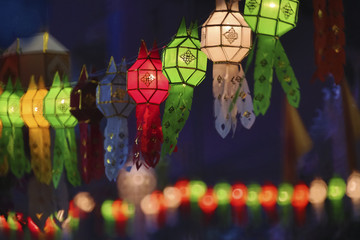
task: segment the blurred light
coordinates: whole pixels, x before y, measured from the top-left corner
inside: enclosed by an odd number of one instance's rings
[[[113,200],[112,207],[112,212],[113,216],[116,221],[125,221],[127,220],[127,216],[125,216],[125,215],[122,208],[122,201],[120,200],[115,200],[114,202]]]
[[[33,233],[39,233],[40,231],[39,227],[34,223],[30,217],[28,217],[28,226],[29,230]]]
[[[101,207],[101,211],[102,215],[105,220],[106,221],[110,221],[114,220],[112,209],[112,207],[113,201],[111,200],[105,200],[102,205]]]
[[[91,195],[87,192],[79,192],[74,198],[74,204],[81,210],[87,213],[92,212],[95,206],[95,202]]]
[[[258,184],[251,184],[247,186],[248,192],[248,194],[246,204],[251,207],[259,206],[259,200],[258,196],[261,190],[261,186]]]
[[[231,185],[227,183],[223,182],[224,183],[219,183],[214,186],[214,191],[217,199],[217,203],[220,205],[224,205],[229,204],[229,203],[231,196]]]
[[[176,188],[180,191],[181,195],[181,201],[184,202],[188,202],[190,198],[190,196],[189,181],[187,180],[180,180],[182,181],[178,181],[175,185]]]
[[[208,189],[204,195],[200,197],[198,204],[201,210],[205,213],[209,214],[213,213],[216,209],[218,204],[217,205],[217,201],[216,197],[215,197],[212,189]]]
[[[21,229],[21,227],[18,221],[17,221],[15,213],[11,212],[8,215],[7,221],[9,225],[10,229],[16,231]]]
[[[190,181],[189,185],[190,193],[190,200],[193,202],[197,202],[206,192],[207,188],[206,184],[202,181],[198,180],[193,180],[195,181]]]
[[[64,215],[65,211],[63,210],[59,210],[56,215],[56,218],[61,222],[65,221],[64,220]]]
[[[2,231],[6,231],[10,229],[10,228],[5,218],[5,216],[1,215],[0,218],[0,230]]]
[[[74,218],[79,218],[79,211],[78,207],[76,207],[73,200],[72,199],[69,203],[69,215],[73,217]]]
[[[157,198],[154,195],[148,194],[141,200],[140,205],[140,206],[142,210],[145,215],[154,215],[158,214],[160,209],[160,205]]]
[[[128,218],[133,218],[135,214],[135,208],[134,204],[129,203],[125,201],[123,201],[121,206],[123,214]]]
[[[360,200],[360,173],[355,171],[348,177],[347,184],[346,192],[347,196],[353,200],[356,201]]]
[[[151,194],[153,198],[157,199],[157,201],[159,205],[159,211],[165,210],[166,208],[165,199],[163,193],[160,191],[155,191]]]
[[[309,202],[313,204],[321,204],[326,200],[327,194],[327,186],[325,182],[321,179],[316,179],[312,181],[310,185],[309,196]]]
[[[297,184],[296,186],[295,184],[292,200],[292,206],[294,207],[303,208],[307,206],[309,198],[309,187],[304,184]]]
[[[276,187],[274,185],[270,184],[265,184],[261,189],[261,191],[259,195],[259,201],[263,207],[272,207],[276,205],[277,200],[277,196],[278,192]]]
[[[247,200],[247,195],[248,195],[246,186],[243,184],[235,184],[232,186],[231,199],[231,205],[236,207],[245,205],[245,204]]]
[[[138,204],[144,196],[151,193],[155,189],[156,185],[156,177],[153,169],[140,168],[138,171],[136,167],[132,167],[129,172],[124,169],[120,170],[119,176],[117,180],[117,185],[120,197],[121,198],[129,202],[129,203]]]
[[[56,232],[57,228],[57,227],[53,220],[49,217],[49,219],[48,217],[45,223],[44,231],[46,234],[50,234],[52,235]]]
[[[177,188],[168,186],[163,190],[164,200],[166,207],[169,208],[173,209],[178,208],[181,202],[182,196],[181,191]]]
[[[289,205],[291,202],[291,201],[293,194],[293,190],[294,192],[293,186],[287,183],[282,183],[284,184],[280,184],[278,188],[278,196],[277,201],[278,205],[283,206]]]
[[[346,190],[346,184],[344,180],[342,178],[338,177],[332,177],[334,178],[330,179],[328,187],[328,198],[331,200],[340,200],[344,197]]]

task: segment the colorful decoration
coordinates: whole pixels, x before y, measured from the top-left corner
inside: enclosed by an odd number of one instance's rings
[[[160,110],[159,106],[166,98],[168,94],[169,82],[163,74],[162,71],[162,65],[156,44],[155,42],[152,51],[148,52],[144,41],[142,41],[137,60],[128,70],[128,79],[127,88],[129,94],[137,104],[136,108],[137,126],[137,134],[134,146],[134,155],[133,160],[138,170],[143,165],[146,167],[155,167],[160,159],[161,144],[163,141],[163,136],[161,128]]]
[[[70,98],[70,113],[79,121],[80,137],[81,144],[80,145],[80,150],[83,180],[87,183],[89,183],[91,179],[100,179],[104,172],[103,155],[103,146],[99,143],[103,138],[100,128],[100,121],[103,116],[96,106],[96,89],[98,82],[95,78],[90,80],[87,73],[85,65],[84,65],[81,71],[78,83],[73,89]]]
[[[183,128],[189,116],[191,108],[194,88],[200,84],[205,77],[207,65],[207,57],[200,49],[200,44],[197,27],[198,27],[196,23],[191,25],[189,29],[186,29],[185,19],[183,18],[177,33],[170,43],[165,48],[162,55],[163,66],[163,72],[170,82],[170,86],[169,95],[166,101],[165,110],[163,117],[162,128],[164,138],[164,142],[162,146],[161,156],[172,153],[176,146],[178,137],[180,132]]]
[[[48,91],[45,87],[44,81],[42,77],[39,78],[37,87],[34,75],[31,76],[29,86],[27,91],[21,99],[20,106],[21,104],[21,115],[24,122],[29,129],[29,141],[31,160],[31,166],[35,176],[41,182],[49,185],[52,179],[51,153],[50,152],[50,133],[49,129],[50,125],[48,121],[43,116],[43,101],[48,92]]]
[[[235,132],[237,124],[236,116],[239,112],[241,124],[248,129],[252,126],[255,120],[251,96],[245,76],[240,63],[248,53],[252,43],[251,32],[250,28],[239,11],[238,2],[233,0],[228,3],[223,0],[216,1],[216,8],[202,26],[201,49],[213,63],[213,87],[215,122],[215,127],[222,138],[225,138],[231,129]],[[236,99],[235,105],[231,105],[234,98]]]
[[[2,134],[3,126],[0,116],[0,176],[6,176],[8,172],[9,168],[8,158],[6,155],[6,144],[8,143],[6,139],[7,138],[2,138]],[[0,86],[0,97],[3,92],[3,88],[1,83]]]
[[[288,102],[294,107],[299,107],[300,95],[299,85],[284,49],[279,39],[284,34],[296,26],[299,6],[299,0],[245,0],[244,17],[246,21],[257,36],[257,41],[255,41],[253,48],[257,46],[255,64],[254,77],[255,81],[254,88],[254,111],[256,115],[265,114],[270,105],[270,101],[274,67],[278,79],[283,89],[287,96]]]
[[[317,67],[316,71],[313,76],[313,80],[318,79],[324,82],[331,73],[337,85],[342,82],[344,78],[344,66],[346,62],[345,51],[345,45],[344,20],[343,13],[344,9],[342,0],[313,0],[313,5],[314,11],[313,15],[314,23],[314,45],[315,63]]]
[[[107,124],[104,135],[105,135],[104,147],[105,151],[104,163],[105,167],[105,173],[108,179],[116,181],[119,171],[124,165],[127,159],[128,153],[128,126],[127,119],[134,107],[134,103],[127,93],[126,88],[126,63],[124,58],[119,69],[117,70],[113,57],[111,57],[105,76],[100,82],[97,88],[96,103],[98,108],[107,119]]]
[[[70,114],[70,94],[72,89],[68,81],[67,75],[63,77],[63,81],[61,81],[58,73],[56,73],[54,77],[52,86],[44,99],[44,116],[50,124],[55,130],[55,135],[53,159],[53,183],[56,189],[57,188],[63,171],[64,165],[67,173],[67,178],[73,186],[77,186],[81,184],[81,179],[77,167],[77,150],[76,139],[74,129],[77,123],[77,121],[75,117]]]
[[[9,79],[7,84],[3,92],[0,97],[0,117],[3,125],[1,141],[0,152],[0,163],[3,163],[4,161],[8,161],[10,168],[11,172],[18,178],[22,178],[25,172],[29,173],[31,169],[30,164],[25,155],[24,146],[22,127],[23,127],[24,123],[21,117],[20,110],[20,99],[23,95],[23,91],[20,85],[19,79],[17,79],[14,88],[12,85],[11,79]]]

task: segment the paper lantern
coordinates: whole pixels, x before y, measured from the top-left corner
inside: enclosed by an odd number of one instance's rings
[[[159,107],[160,103],[164,101],[168,94],[169,82],[163,74],[162,71],[162,65],[156,44],[155,42],[152,51],[148,52],[144,41],[142,41],[137,60],[128,70],[128,76],[127,89],[129,94],[136,103],[137,134],[134,146],[134,155],[133,159],[134,163],[138,169],[144,164],[147,167],[155,167],[160,158],[161,144],[163,140],[163,136],[161,128],[160,110]],[[144,161],[140,158],[142,157]]]
[[[166,101],[162,124],[162,128],[164,137],[164,141],[161,153],[162,157],[166,154],[171,154],[175,148],[177,143],[177,139],[187,120],[191,109],[194,87],[198,86],[205,77],[207,65],[207,57],[200,49],[200,43],[198,34],[197,23],[191,25],[189,29],[186,29],[185,19],[183,18],[177,33],[170,43],[164,48],[162,56],[163,68],[163,72],[169,81],[170,85],[169,95]]]
[[[103,147],[100,142],[103,138],[100,128],[100,121],[103,116],[96,106],[96,88],[99,82],[94,78],[89,80],[88,76],[85,65],[84,65],[81,71],[78,83],[72,90],[70,97],[70,113],[79,121],[80,137],[80,149],[82,172],[83,179],[87,184],[92,179],[100,179],[104,172],[103,155]]]
[[[23,135],[22,128],[24,124],[20,114],[20,99],[24,93],[17,78],[14,88],[12,85],[10,78],[3,92],[0,97],[0,117],[3,124],[0,155],[1,159],[0,161],[5,161],[2,159],[7,159],[10,167],[11,172],[18,178],[21,178],[25,172],[30,172],[31,168],[30,164],[25,155],[24,148]]]
[[[119,171],[126,162],[128,154],[128,126],[127,119],[131,112],[135,107],[134,103],[127,93],[126,88],[126,63],[124,58],[119,69],[116,66],[113,57],[111,57],[105,76],[99,83],[97,90],[96,103],[98,108],[107,119],[107,124],[104,135],[105,135],[104,147],[105,151],[104,161],[106,177],[110,180],[116,180]]]
[[[223,0],[216,0],[216,8],[202,26],[201,45],[201,49],[213,63],[213,90],[214,102],[215,126],[221,137],[225,138],[231,129],[235,131],[237,123],[237,115],[239,112],[241,124],[248,129],[253,125],[255,118],[253,111],[252,101],[246,79],[240,63],[248,53],[252,43],[251,30],[239,11],[238,1],[231,0],[228,4]],[[235,105],[231,103],[236,99]]]
[[[54,77],[53,83],[49,91],[44,99],[44,116],[55,130],[55,135],[53,159],[53,183],[56,189],[57,188],[63,171],[64,165],[67,173],[67,178],[72,185],[76,186],[80,185],[81,181],[77,166],[77,147],[74,129],[77,123],[77,119],[70,114],[70,94],[72,89],[66,76],[64,77],[62,83],[57,72]]]
[[[31,160],[31,166],[37,179],[41,182],[49,185],[52,179],[51,153],[50,152],[50,133],[49,129],[50,125],[47,120],[43,116],[43,100],[49,91],[45,87],[44,81],[42,77],[38,79],[38,87],[35,82],[35,77],[31,76],[27,92],[24,95],[21,99],[21,116],[25,124],[29,129],[29,141]]]
[[[296,26],[299,6],[299,0],[245,0],[244,17],[251,28],[257,35],[257,40],[253,46],[254,50],[257,44],[254,75],[255,82],[254,87],[254,111],[256,115],[265,114],[270,104],[273,73],[274,67],[278,79],[283,89],[287,96],[288,102],[295,107],[299,107],[300,97],[299,85],[287,56],[279,39],[284,34]]]

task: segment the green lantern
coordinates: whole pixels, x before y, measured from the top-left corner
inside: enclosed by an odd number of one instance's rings
[[[256,115],[261,114],[265,114],[270,104],[271,91],[272,87],[273,69],[274,67],[278,79],[285,93],[290,104],[295,107],[299,107],[300,97],[299,85],[284,49],[278,38],[296,26],[298,16],[299,0],[245,0],[244,17],[251,29],[258,35],[253,47],[257,44],[254,77],[255,81],[254,88],[254,111]]]
[[[176,146],[178,137],[188,118],[191,109],[194,87],[198,86],[205,77],[207,65],[207,57],[200,49],[200,44],[197,27],[197,23],[191,25],[189,29],[186,29],[185,19],[183,18],[177,33],[170,43],[167,45],[162,54],[163,72],[169,81],[171,86],[168,97],[166,101],[165,110],[162,123],[162,128],[164,140],[162,147],[162,157],[166,154],[171,154]]]
[[[20,84],[19,79],[17,79],[14,87],[12,85],[11,79],[9,79],[4,91],[0,97],[0,117],[2,121],[3,125],[2,135],[0,145],[0,159],[1,163],[6,159],[8,160],[10,167],[11,172],[18,178],[21,178],[25,172],[30,172],[31,169],[30,164],[25,155],[24,148],[23,135],[22,128],[24,124],[20,114],[20,100],[24,93],[22,89]]]
[[[48,93],[44,99],[44,116],[55,130],[55,138],[53,158],[53,182],[56,189],[58,185],[63,171],[64,165],[66,170],[68,179],[71,184],[75,186],[80,185],[81,181],[77,166],[77,152],[76,139],[74,129],[77,123],[77,119],[70,114],[70,94],[72,89],[68,81],[68,77],[64,77],[63,82],[61,82],[58,72],[54,77],[53,83]]]

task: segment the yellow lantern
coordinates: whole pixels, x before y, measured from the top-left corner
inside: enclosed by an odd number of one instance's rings
[[[48,90],[45,89],[44,81],[42,77],[39,78],[38,87],[36,84],[34,75],[31,75],[30,82],[27,91],[21,100],[21,116],[25,124],[29,129],[29,142],[31,158],[31,166],[36,177],[42,183],[50,184],[52,177],[52,173],[50,147],[50,135],[49,128],[50,126],[48,122],[43,116],[43,100],[47,94]]]

